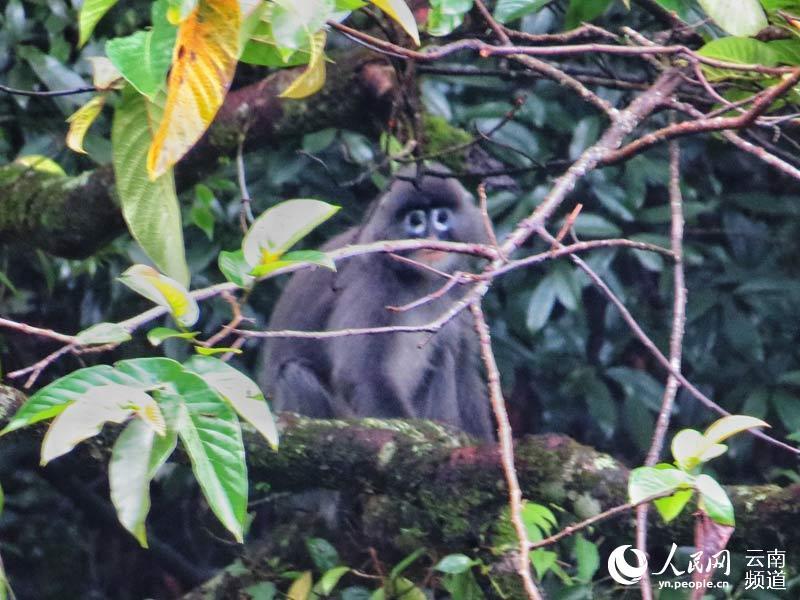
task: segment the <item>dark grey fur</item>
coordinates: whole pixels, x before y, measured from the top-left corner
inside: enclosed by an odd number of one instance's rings
[[[325,340],[271,339],[267,344],[260,383],[273,400],[275,408],[321,418],[369,416],[430,419],[448,423],[482,439],[492,439],[494,430],[488,397],[479,362],[477,340],[468,311],[464,311],[431,338],[429,333],[400,333],[350,336]],[[287,285],[272,314],[269,329],[321,330],[428,323],[464,294],[463,288],[453,290],[446,296],[406,312],[391,312],[385,306],[406,304],[439,288],[445,281],[440,277],[380,253],[351,258],[340,264],[337,273],[322,269],[307,270],[294,275]],[[374,203],[364,223],[341,234],[323,247],[331,250],[348,244],[409,237],[409,210],[423,210],[431,222],[424,234],[449,241],[478,242],[486,239],[479,213],[467,191],[455,180],[427,176],[418,182],[398,180]],[[432,264],[442,270],[450,272],[467,267],[466,257],[450,254]],[[447,228],[437,232],[432,224],[439,208],[448,208]]]

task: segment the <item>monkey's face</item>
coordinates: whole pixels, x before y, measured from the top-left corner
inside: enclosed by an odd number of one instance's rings
[[[380,200],[373,214],[368,220],[362,231],[361,242],[385,239],[410,239],[417,238],[453,242],[484,242],[485,236],[479,213],[467,191],[456,180],[430,176],[424,178],[417,186],[413,181],[397,180]],[[465,257],[455,253],[429,249],[422,249],[405,253],[408,257],[443,271],[451,272],[465,267]],[[419,273],[419,268],[410,267]]]
[[[456,221],[454,209],[447,206],[432,206],[427,208],[414,208],[396,217],[401,222],[405,238],[421,238],[446,241],[454,241]],[[454,266],[459,256],[444,251],[432,249],[420,249],[410,253],[411,257],[416,260],[445,271]]]

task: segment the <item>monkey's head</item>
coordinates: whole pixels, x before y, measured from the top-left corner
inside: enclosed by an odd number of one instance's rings
[[[486,242],[486,235],[478,208],[469,192],[454,178],[429,175],[419,178],[415,178],[415,169],[402,170],[390,187],[379,199],[369,214],[359,236],[359,243],[366,243],[379,240],[419,238],[454,242],[477,243]],[[408,253],[409,257],[444,271],[450,272],[465,267],[465,256],[436,250],[422,249]],[[435,165],[430,169],[437,172],[447,172],[441,165]]]

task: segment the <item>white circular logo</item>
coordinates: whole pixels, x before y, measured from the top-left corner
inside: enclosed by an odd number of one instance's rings
[[[647,558],[643,552],[634,548],[630,545],[623,545],[616,548],[609,556],[607,565],[610,576],[617,582],[623,585],[632,585],[638,582],[647,570]],[[629,549],[632,551],[635,557],[637,563],[635,566],[628,563],[625,557],[625,552]]]

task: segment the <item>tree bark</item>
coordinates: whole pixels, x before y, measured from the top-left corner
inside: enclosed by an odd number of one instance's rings
[[[280,93],[302,68],[278,71],[261,81],[230,92],[212,125],[200,141],[176,168],[176,180],[179,192],[198,181],[215,167],[220,157],[229,156],[235,152],[241,136],[246,133],[247,147],[252,150],[267,143],[276,144],[283,139],[328,127],[342,127],[368,131],[389,113],[387,109],[396,86],[392,71],[383,58],[360,48],[341,55],[329,68],[326,85],[319,93],[303,100],[284,100],[279,98]],[[125,230],[116,193],[112,168],[108,165],[74,176],[62,176],[15,164],[0,167],[0,242],[22,242],[58,256],[73,258],[88,257]]]
[[[466,436],[430,422],[370,419],[352,420],[317,420],[286,413],[280,417],[281,443],[277,452],[245,424],[244,429],[250,482],[267,482],[273,491],[302,491],[323,488],[345,492],[348,497],[360,496],[363,501],[363,534],[365,542],[402,549],[416,544],[452,550],[470,547],[490,532],[508,499],[496,444],[475,444]],[[572,516],[559,516],[559,528],[627,502],[628,469],[614,458],[557,433],[519,438],[515,447],[516,465],[524,497],[529,501],[560,506]],[[791,553],[800,552],[800,536],[795,535],[800,517],[800,486],[738,485],[725,487],[735,507],[736,529],[731,542],[731,548],[779,548]],[[652,520],[650,541],[653,547],[692,543],[694,519],[689,511],[668,525],[655,515]],[[631,511],[598,523],[595,528],[617,545],[633,540],[634,515]],[[0,428],[20,404],[24,396],[9,386],[0,386]],[[16,436],[43,434],[39,427],[0,438],[0,450]]]

